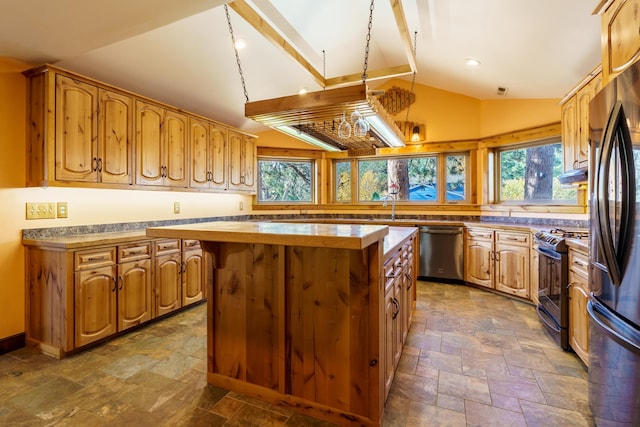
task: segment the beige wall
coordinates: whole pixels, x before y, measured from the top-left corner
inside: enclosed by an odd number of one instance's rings
[[[220,216],[250,213],[252,200],[250,196],[223,194],[153,191],[106,190],[62,188],[25,188],[25,137],[26,85],[24,77],[12,67],[6,66],[6,62],[0,61],[0,178],[0,199],[4,203],[0,213],[0,270],[0,299],[3,303],[3,308],[0,312],[0,339],[24,332],[24,252],[21,243],[21,231],[26,228],[41,228],[142,221]],[[53,202],[68,201],[69,215],[67,219],[34,220],[26,221],[25,216],[25,202]],[[173,214],[173,201],[181,202],[181,214]],[[245,210],[239,211],[240,201]]]

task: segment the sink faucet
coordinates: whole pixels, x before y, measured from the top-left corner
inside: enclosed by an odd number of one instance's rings
[[[395,204],[396,200],[394,196],[390,194],[387,194],[383,199],[383,207],[386,207],[389,200],[393,201],[392,202],[392,215],[391,220],[394,221],[395,221]]]

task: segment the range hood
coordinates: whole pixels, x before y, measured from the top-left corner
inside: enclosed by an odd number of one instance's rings
[[[371,93],[365,83],[361,84],[278,98],[245,103],[245,116],[303,141],[330,151],[358,150],[387,147],[399,147],[405,145],[405,137],[378,99],[379,91]],[[349,118],[356,109],[369,124],[370,129],[364,137],[355,136],[352,132],[348,139],[338,136],[338,129],[343,116]]]
[[[580,184],[588,182],[588,167],[583,167],[585,168],[581,168],[570,170],[562,174],[558,178],[560,183],[564,185]]]

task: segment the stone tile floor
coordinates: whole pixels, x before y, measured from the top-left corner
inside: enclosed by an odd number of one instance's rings
[[[561,351],[542,328],[533,306],[498,295],[462,285],[419,282],[417,307],[404,351],[385,408],[384,426],[594,426],[587,400],[587,371],[574,354]],[[60,361],[25,348],[0,356],[0,426],[218,426],[325,426],[329,424],[231,392],[207,385],[205,380],[206,362],[206,306],[200,305]]]

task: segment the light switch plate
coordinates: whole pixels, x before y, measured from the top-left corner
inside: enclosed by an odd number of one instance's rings
[[[57,205],[57,217],[60,218],[67,218],[68,216],[68,206],[67,202],[58,202]]]
[[[27,202],[26,205],[26,220],[39,219],[55,219],[56,215],[56,204],[52,202]]]
[[[174,214],[179,214],[180,212],[180,202],[174,202],[173,209]]]

